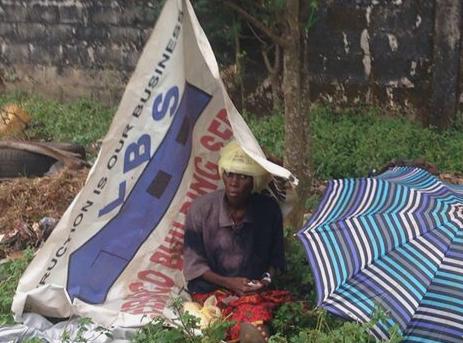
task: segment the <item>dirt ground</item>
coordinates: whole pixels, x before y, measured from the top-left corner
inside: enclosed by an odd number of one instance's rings
[[[79,170],[65,169],[52,176],[29,178],[17,178],[0,182],[0,259],[4,257],[13,251],[23,249],[29,246],[36,247],[47,238],[54,225],[59,219],[83,186],[89,171],[86,167]]]
[[[440,179],[446,182],[459,185],[463,185],[463,173],[449,174],[451,173],[441,173],[439,176]]]

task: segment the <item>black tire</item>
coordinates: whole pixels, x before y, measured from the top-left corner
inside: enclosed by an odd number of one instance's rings
[[[8,178],[26,176],[26,177],[35,176],[41,176],[47,172],[53,164],[57,162],[56,160],[48,156],[18,149],[8,148],[0,148],[0,178]]]
[[[50,142],[46,142],[44,143],[40,143],[54,148],[55,148],[70,152],[77,153],[80,157],[82,160],[86,160],[86,152],[84,146],[80,145],[81,144],[69,143],[62,143]]]

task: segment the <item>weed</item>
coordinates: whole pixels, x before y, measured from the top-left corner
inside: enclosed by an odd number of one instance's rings
[[[305,251],[300,243],[291,230],[285,229],[284,233],[285,237],[285,252],[287,264],[286,270],[285,272],[275,276],[274,284],[277,289],[285,289],[290,291],[297,298],[306,300],[313,304],[315,297],[315,290],[312,275],[308,265]]]
[[[168,323],[162,318],[156,318],[150,323],[142,328],[132,340],[136,343],[216,343],[222,341],[226,336],[227,329],[235,323],[223,320],[219,320],[212,323],[200,333],[199,328],[199,319],[189,314],[182,311],[182,299],[175,299],[170,306],[174,313],[176,318],[173,322],[177,324]]]
[[[24,343],[42,343],[46,342],[42,339],[35,337],[31,337],[33,338],[27,338],[22,340],[21,342]]]
[[[32,247],[23,251],[23,255],[21,258],[9,261],[0,265],[0,325],[2,325],[14,323],[13,318],[10,312],[12,301],[19,279],[29,263],[32,259],[33,253]]]
[[[371,169],[379,169],[392,159],[413,159],[422,158],[438,167],[441,172],[463,171],[463,160],[457,153],[463,145],[463,118],[454,123],[453,128],[440,132],[422,127],[403,118],[380,117],[372,108],[357,114],[347,110],[340,113],[333,113],[328,107],[314,107],[311,116],[311,124],[313,140],[313,156],[316,179],[366,176]],[[312,277],[306,261],[305,251],[290,231],[286,231],[286,251],[288,266],[286,273],[275,277],[275,287],[291,290],[298,302],[283,305],[276,312],[272,327],[275,333],[269,341],[274,343],[325,342],[369,342],[373,340],[369,334],[372,327],[380,321],[389,323],[384,313],[376,312],[371,322],[363,324],[339,320],[319,310],[312,311],[315,295],[315,291]],[[66,105],[21,94],[0,97],[0,105],[9,102],[21,103],[34,120],[27,132],[28,137],[36,139],[77,142],[88,146],[104,136],[111,120],[114,111],[89,100],[83,100]],[[134,342],[142,343],[159,342],[214,343],[224,339],[227,328],[232,324],[225,321],[216,322],[198,335],[198,321],[193,317],[182,312],[180,303],[174,301],[172,308],[177,317],[176,326],[158,317],[140,330],[134,338]],[[23,259],[8,262],[0,266],[0,324],[11,323],[10,309],[13,295],[19,278],[32,256],[32,250],[27,250]],[[283,157],[284,118],[280,113],[260,120],[248,116],[247,121],[261,145],[276,156]],[[89,320],[84,318],[75,334],[64,332],[62,342],[88,342]],[[389,343],[401,341],[400,330],[395,326],[391,326]],[[315,194],[305,202],[307,208],[314,208],[319,199]],[[103,330],[94,334],[106,334]]]
[[[307,302],[300,301],[282,304],[274,313],[274,317],[271,323],[272,331],[278,333],[274,336],[291,337],[297,335],[302,328],[310,328],[315,327],[317,316],[316,311],[310,310],[310,306]]]
[[[163,343],[178,343],[185,342],[184,335],[182,331],[174,328],[170,328],[167,324],[164,319],[159,317],[154,319],[153,321],[146,325],[140,330],[132,341],[136,343]]]
[[[348,109],[335,114],[329,107],[316,106],[310,114],[313,140],[313,156],[316,178],[322,179],[365,176],[373,169],[379,169],[392,159],[413,159],[422,158],[448,172],[463,170],[463,160],[455,153],[463,145],[462,126],[463,120],[457,120],[451,129],[443,131],[428,129],[401,117],[387,117],[379,115],[374,108],[365,108],[361,114]],[[34,118],[26,133],[30,138],[46,140],[69,141],[89,146],[104,137],[115,111],[96,102],[86,99],[64,104],[21,93],[13,93],[0,97],[0,106],[9,102],[19,103]],[[282,113],[259,119],[249,114],[246,115],[247,122],[261,145],[273,154],[282,158],[284,150],[284,119]]]
[[[84,343],[97,341],[99,337],[103,335],[107,337],[111,338],[111,332],[103,327],[99,326],[93,329],[93,321],[89,318],[84,317],[80,318],[77,326],[77,330],[72,331],[65,329],[61,336],[61,343]]]
[[[378,341],[370,335],[371,329],[378,324],[384,324],[389,320],[384,311],[380,307],[376,308],[371,320],[366,323],[358,323],[350,321],[341,321],[329,315],[323,310],[308,311],[298,304],[289,304],[285,307],[283,306],[277,311],[273,325],[278,329],[278,333],[270,338],[269,343],[372,343]],[[381,342],[396,343],[401,342],[402,338],[400,331],[397,326],[392,326],[389,331],[390,335],[389,339]],[[288,317],[288,321],[284,320]]]

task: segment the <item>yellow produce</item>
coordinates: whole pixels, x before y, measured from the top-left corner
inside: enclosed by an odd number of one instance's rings
[[[183,305],[183,311],[188,313],[193,316],[199,319],[200,328],[203,329],[207,327],[212,323],[221,317],[221,313],[220,309],[216,306],[217,302],[215,296],[210,296],[205,302],[203,306],[195,302],[185,302]]]
[[[23,132],[27,125],[31,120],[31,118],[28,113],[24,111],[21,107],[15,104],[7,104],[0,109],[0,137],[5,136],[14,136],[19,134]]]

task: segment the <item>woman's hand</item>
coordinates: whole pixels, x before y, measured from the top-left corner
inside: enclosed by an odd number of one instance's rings
[[[206,271],[202,276],[206,281],[210,282],[225,288],[235,293],[240,296],[244,295],[244,294],[258,291],[264,288],[265,286],[263,282],[258,280],[251,280],[247,278],[243,277],[228,277],[222,276],[211,271]]]
[[[267,280],[269,279],[264,278],[259,281],[262,285],[262,288],[266,288],[270,285],[271,281]]]
[[[247,293],[254,292],[258,291],[259,290],[263,287],[263,285],[260,281],[252,280],[252,281],[247,278],[241,277],[228,277],[227,279],[227,283],[226,288],[227,288],[232,291],[241,296]]]

